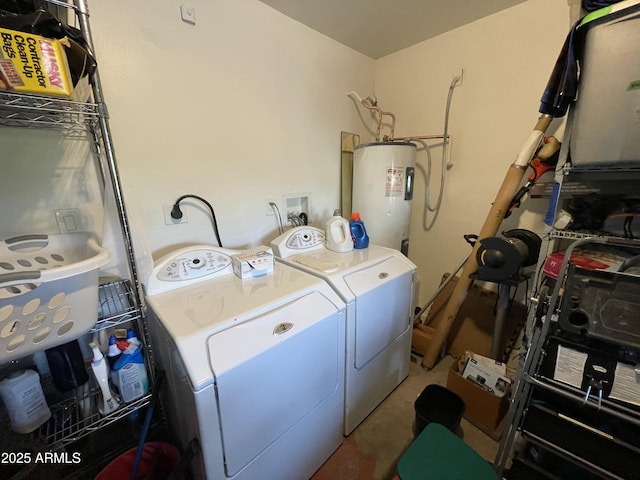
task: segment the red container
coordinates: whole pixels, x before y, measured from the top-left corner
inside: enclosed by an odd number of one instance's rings
[[[144,446],[139,465],[136,479],[143,480],[165,480],[176,468],[180,460],[180,454],[177,448],[170,444],[165,442],[147,442]],[[137,446],[122,454],[105,467],[95,478],[95,480],[116,480],[129,479],[132,469],[137,449]]]

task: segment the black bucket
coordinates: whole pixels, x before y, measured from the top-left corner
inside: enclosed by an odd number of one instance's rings
[[[415,413],[414,433],[416,437],[429,423],[437,423],[441,424],[454,433],[457,433],[465,408],[464,402],[460,396],[448,389],[438,384],[431,384],[426,387],[416,400],[414,404]]]

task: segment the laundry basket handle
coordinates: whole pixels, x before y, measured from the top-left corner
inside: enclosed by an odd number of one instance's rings
[[[23,235],[10,238],[5,240],[4,242],[9,250],[16,251],[25,248],[35,248],[33,247],[43,248],[47,246],[49,242],[49,237],[45,234],[30,234],[28,235]]]
[[[13,282],[14,283],[19,281],[38,280],[41,276],[41,271],[21,271],[19,272],[13,272],[4,274],[0,274],[0,286],[5,283]]]

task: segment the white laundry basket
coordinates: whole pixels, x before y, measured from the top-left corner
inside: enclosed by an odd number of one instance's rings
[[[67,233],[58,235],[28,235],[11,238],[0,242],[0,364],[25,356],[40,350],[68,342],[88,332],[96,324],[97,317],[99,268],[109,261],[109,253],[100,247],[94,238],[86,233]]]

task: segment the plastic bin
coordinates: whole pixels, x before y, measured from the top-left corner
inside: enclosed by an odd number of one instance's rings
[[[142,452],[140,463],[136,477],[137,479],[152,480],[165,480],[172,474],[178,465],[180,460],[180,454],[177,448],[172,445],[165,442],[157,441],[145,443]],[[122,454],[105,467],[93,480],[118,480],[129,479],[134,463],[137,448],[135,447]]]
[[[429,423],[437,423],[443,425],[452,432],[456,433],[459,427],[465,408],[465,404],[461,397],[447,388],[437,384],[431,384],[426,387],[414,402],[415,414],[414,433],[417,437]]]
[[[489,463],[461,439],[440,424],[432,423],[414,440],[400,458],[397,466],[398,480],[445,479],[468,480],[499,480],[498,476]]]
[[[95,325],[97,318],[99,268],[109,261],[109,252],[99,246],[95,238],[83,232],[55,235],[25,235],[0,241],[0,363],[6,363],[44,349],[67,343],[86,333]]]

